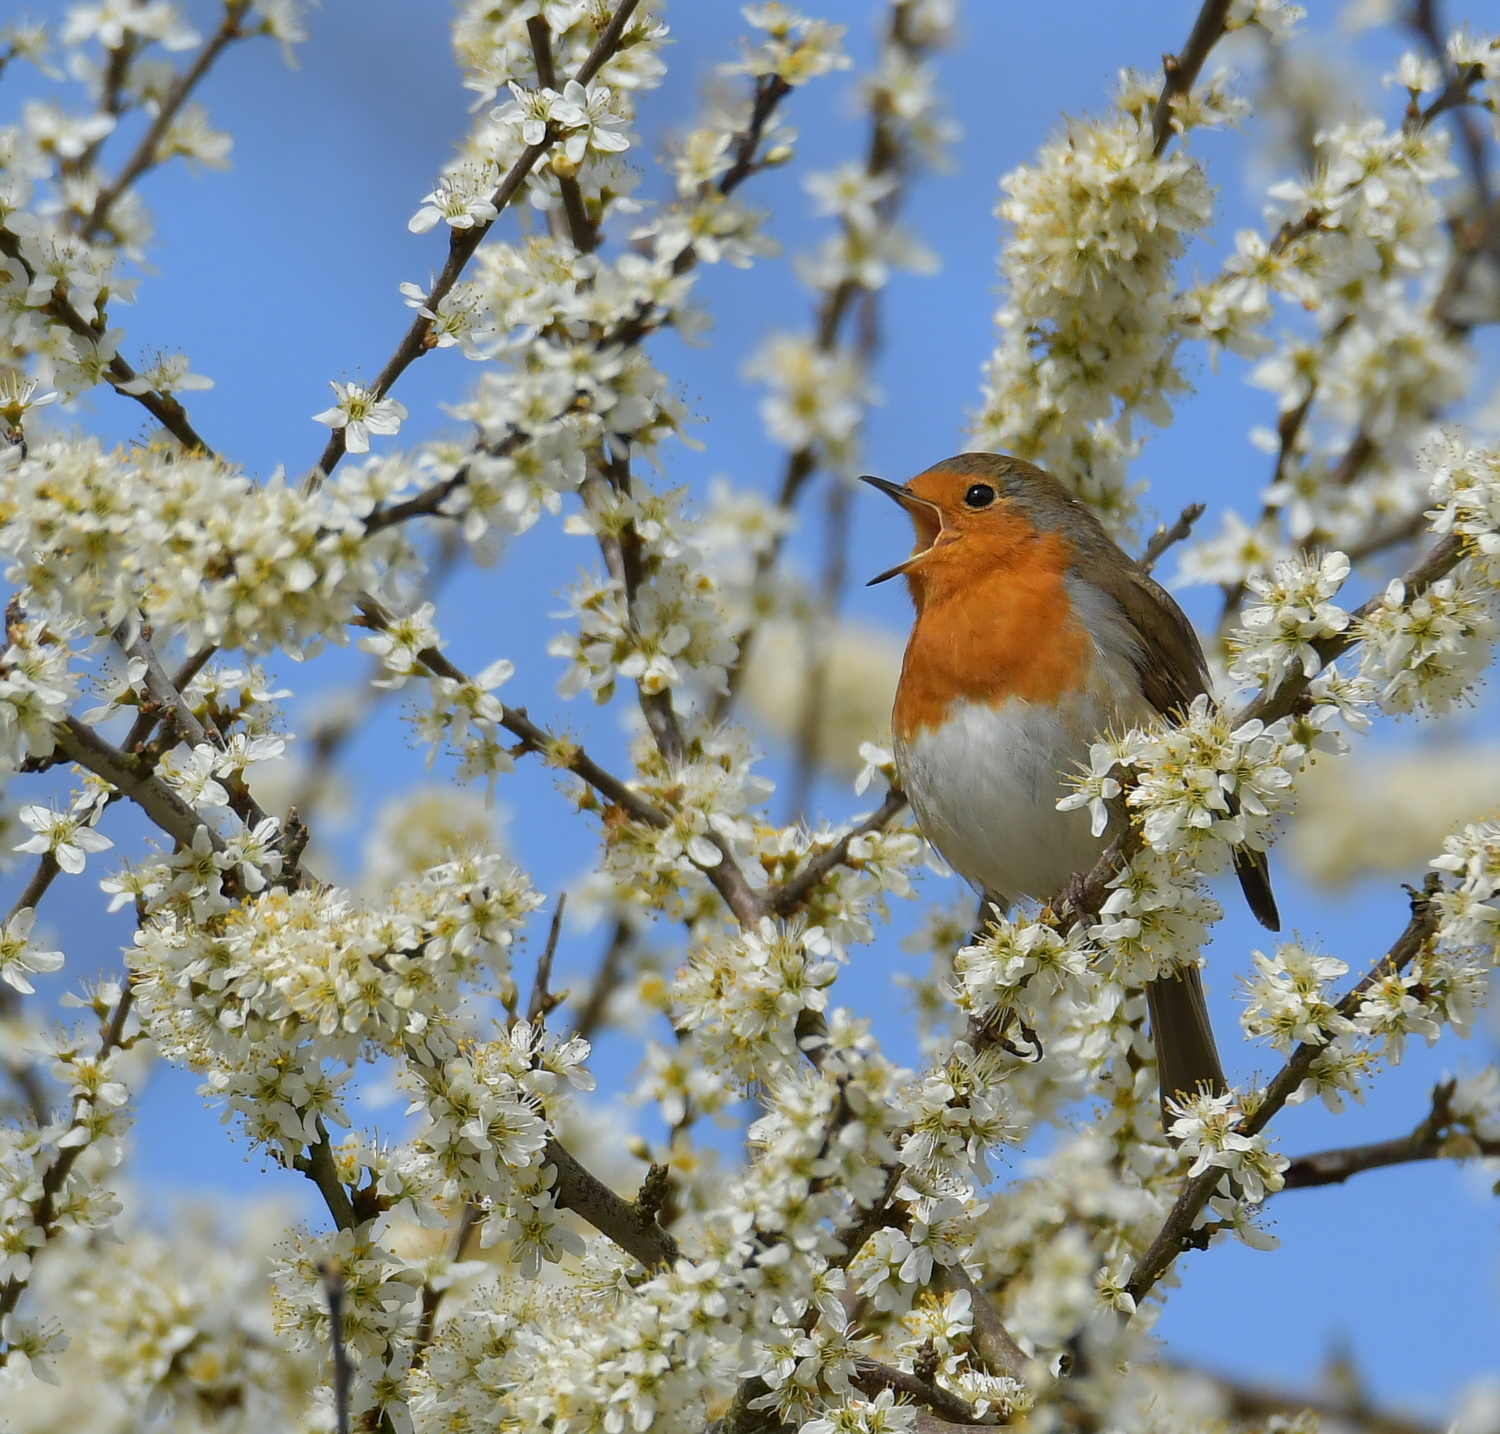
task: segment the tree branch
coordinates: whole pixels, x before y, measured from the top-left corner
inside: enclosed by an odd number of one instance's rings
[[[1285,1189],[1309,1188],[1342,1183],[1357,1173],[1403,1164],[1443,1158],[1500,1157],[1500,1140],[1486,1139],[1466,1132],[1455,1134],[1451,1101],[1456,1082],[1450,1079],[1434,1087],[1430,1112],[1409,1135],[1385,1141],[1318,1152],[1294,1159],[1284,1173]]]
[[[141,775],[136,766],[137,759],[111,746],[74,716],[54,724],[53,733],[58,748],[70,760],[96,773],[137,804],[155,824],[183,846],[191,846],[198,829],[205,829],[215,850],[223,850],[223,841],[193,808],[157,777]]]
[[[1267,1418],[1278,1414],[1293,1415],[1310,1410],[1338,1427],[1356,1429],[1365,1434],[1444,1434],[1439,1425],[1423,1423],[1406,1415],[1371,1406],[1358,1388],[1351,1389],[1347,1395],[1333,1396],[1279,1389],[1247,1382],[1215,1370],[1173,1364],[1166,1367],[1188,1378],[1207,1380],[1215,1386],[1227,1404],[1226,1416],[1237,1426],[1242,1420],[1262,1425]]]
[[[979,1416],[965,1400],[917,1376],[868,1359],[858,1359],[852,1381],[865,1394],[875,1394],[884,1389],[889,1389],[909,1401],[921,1404],[943,1419],[962,1426],[994,1426],[1000,1423],[999,1415]]]
[[[515,198],[526,178],[557,138],[550,126],[542,142],[525,147],[491,197],[490,203],[497,211],[497,218],[468,228],[450,230],[448,259],[426,299],[426,307],[435,313],[502,212]],[[383,398],[410,365],[428,351],[432,321],[419,314],[369,389],[376,398]],[[621,0],[575,77],[580,84],[587,85],[615,52],[639,0]],[[339,429],[332,433],[319,459],[316,472],[327,477],[345,454],[345,430]]]
[[[1183,97],[1189,94],[1210,52],[1224,34],[1232,0],[1205,0],[1183,50],[1177,55],[1163,55],[1164,82],[1153,116],[1154,155],[1159,157],[1166,149],[1174,133],[1172,122],[1173,110]]]
[[[1149,574],[1163,555],[1173,546],[1189,538],[1195,524],[1207,509],[1203,503],[1192,503],[1185,507],[1170,528],[1159,524],[1138,561],[1138,566],[1145,572]]]
[[[557,1204],[577,1214],[648,1268],[655,1269],[675,1263],[680,1253],[675,1239],[653,1219],[646,1216],[597,1178],[554,1138],[549,1138],[544,1153],[546,1163],[553,1165],[557,1172],[555,1191]]]
[[[850,844],[859,837],[884,828],[906,805],[907,799],[903,791],[892,787],[880,807],[843,836],[832,846],[808,862],[807,866],[784,884],[768,893],[766,900],[768,908],[778,916],[790,916],[808,897],[814,889],[836,867],[847,863]]]
[[[219,28],[200,49],[188,69],[179,74],[161,101],[159,110],[134,152],[113,181],[100,191],[80,233],[86,239],[92,239],[107,221],[111,209],[125,191],[147,170],[159,162],[156,151],[183,104],[227,46],[246,35],[238,25],[251,0],[224,0],[224,18]]]
[[[1225,1175],[1225,1170],[1213,1167],[1186,1182],[1164,1225],[1137,1266],[1127,1291],[1139,1304],[1186,1246],[1201,1211]],[[1407,926],[1387,953],[1337,1004],[1338,1013],[1347,1017],[1356,1011],[1365,993],[1381,980],[1399,972],[1417,956],[1436,931],[1439,917],[1434,898],[1442,885],[1436,874],[1429,877],[1423,891],[1412,891],[1411,916]],[[1263,1130],[1303,1083],[1324,1045],[1305,1043],[1298,1046],[1281,1070],[1267,1086],[1254,1110],[1239,1123],[1238,1132],[1251,1137]]]

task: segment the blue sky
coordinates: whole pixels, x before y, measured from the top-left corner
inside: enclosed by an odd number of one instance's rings
[[[469,102],[447,50],[448,7],[433,0],[327,0],[292,71],[269,43],[230,53],[201,92],[217,124],[235,134],[234,171],[194,178],[176,167],[143,184],[160,232],[135,308],[118,312],[133,363],[161,348],[184,350],[216,389],[190,396],[194,422],[210,443],[258,475],[310,466],[327,434],[309,418],[329,403],[328,379],[374,375],[410,319],[397,286],[441,266],[443,234],[411,235],[405,226],[466,123]],[[1500,1365],[1500,1207],[1474,1172],[1434,1166],[1365,1175],[1346,1188],[1285,1194],[1271,1208],[1282,1249],[1269,1255],[1229,1246],[1190,1256],[1159,1328],[1174,1355],[1258,1377],[1307,1382],[1335,1342],[1347,1344],[1376,1393],[1437,1414],[1460,1385]],[[991,341],[998,225],[993,216],[997,176],[1031,156],[1061,115],[1100,107],[1120,65],[1151,66],[1185,38],[1197,6],[1170,0],[1135,6],[969,0],[960,47],[943,58],[944,90],[965,133],[952,172],[922,179],[907,206],[913,227],[944,261],[937,277],[897,277],[887,293],[878,381],[889,398],[869,422],[867,470],[899,480],[958,449]],[[763,436],[742,362],[771,329],[807,327],[810,303],[783,261],[702,271],[698,293],[715,320],[705,347],[689,350],[669,335],[657,351],[702,422],[692,433],[705,447],[668,453],[670,479],[701,489],[713,476],[769,488],[782,456]],[[556,699],[557,662],[545,653],[565,585],[593,556],[554,523],[542,523],[487,570],[467,569],[445,589],[438,616],[455,662],[472,671],[505,654],[519,667],[507,699],[585,736],[596,754],[618,767],[624,740],[618,714]],[[1243,385],[1243,365],[1226,358],[1217,374],[1200,365],[1199,390],[1135,465],[1162,515],[1201,499],[1213,524],[1224,506],[1254,507],[1268,461],[1244,439],[1252,424],[1274,421],[1273,399]],[[300,1181],[263,1166],[206,1111],[188,1074],[160,1070],[147,1091],[130,1171],[153,1190],[300,1198]],[[850,76],[835,76],[794,95],[788,110],[800,133],[798,165],[757,179],[747,198],[776,212],[772,231],[792,255],[819,234],[799,174],[858,153],[864,140],[849,100]],[[1426,1110],[1426,1092],[1442,1071],[1492,1058],[1484,1037],[1414,1053],[1365,1108],[1337,1119],[1303,1106],[1277,1123],[1289,1153],[1406,1132]],[[701,84],[743,28],[735,4],[702,0],[673,8],[669,81],[644,104],[646,193],[662,191],[651,151],[692,116]],[[1283,860],[1277,871],[1286,923],[1361,968],[1404,924],[1404,897],[1394,883],[1368,884],[1333,901],[1301,885]],[[500,790],[514,850],[546,892],[565,888],[587,864],[593,847],[543,769],[526,763]],[[368,816],[422,773],[392,705],[350,751],[345,768],[356,803],[340,849],[352,863]],[[1190,262],[1215,267],[1234,228],[1258,222],[1264,181],[1254,128],[1201,143],[1222,193],[1217,249],[1201,246]],[[114,964],[128,926],[105,916],[91,877],[58,887],[43,912],[69,951],[68,979]],[[915,1056],[890,976],[914,966],[890,932],[843,978],[842,999],[875,1012],[878,1032],[901,1059]],[[454,349],[421,360],[397,389],[411,414],[402,442],[450,430],[444,409],[475,377]],[[1220,1031],[1234,1031],[1233,972],[1245,970],[1259,931],[1231,899],[1208,975]],[[864,493],[856,500],[851,567],[856,576],[885,568],[908,542],[890,505]],[[297,709],[363,669],[357,655],[336,653],[311,665],[277,667]],[[1337,60],[1378,104],[1390,37],[1336,38]],[[76,416],[79,424],[122,440],[143,430],[138,408],[101,392]],[[850,591],[850,612],[897,631],[909,616],[899,584]],[[844,0],[817,12],[850,24],[850,51],[868,57],[878,6]],[[604,1042],[596,1066],[605,1090],[629,1084],[632,1058],[622,1042]],[[600,933],[568,930],[558,960],[563,972],[591,967]],[[125,851],[143,829],[117,808],[109,832]],[[828,786],[818,797],[830,815],[852,809],[848,791]],[[12,70],[0,109],[11,107],[32,76]],[[1266,1055],[1240,1046],[1226,1053],[1245,1073]],[[819,539],[814,525],[793,546],[811,562]],[[1332,33],[1331,6],[1314,4],[1314,28]],[[1492,708],[1481,705],[1467,727],[1493,730]],[[1466,10],[1479,23],[1497,19],[1493,0]],[[784,781],[788,766],[773,750],[768,770]],[[1205,617],[1207,597],[1186,593],[1185,604]]]

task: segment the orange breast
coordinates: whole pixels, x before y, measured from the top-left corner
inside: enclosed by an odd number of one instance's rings
[[[1071,547],[1059,534],[1033,532],[1000,548],[960,541],[911,573],[911,586],[918,613],[906,651],[892,719],[894,734],[904,740],[943,723],[952,705],[963,700],[997,705],[1013,697],[1049,705],[1084,686],[1093,653],[1092,640],[1073,610],[1065,583]]]

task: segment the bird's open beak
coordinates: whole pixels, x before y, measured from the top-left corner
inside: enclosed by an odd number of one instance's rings
[[[936,505],[918,497],[904,487],[874,476],[862,475],[860,479],[892,499],[910,514],[918,526],[919,533],[925,528],[931,528],[935,536],[942,528],[941,511]],[[877,585],[905,573],[910,564],[930,550],[930,544],[909,558],[868,580],[867,586]]]

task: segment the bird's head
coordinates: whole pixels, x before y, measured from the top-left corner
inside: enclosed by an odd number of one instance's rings
[[[1029,463],[1002,454],[967,453],[942,461],[902,485],[867,475],[862,479],[894,500],[910,515],[916,533],[912,556],[869,580],[869,586],[905,575],[919,604],[926,589],[960,588],[968,581],[1010,561],[1019,547],[1041,531],[1063,527],[1074,502],[1054,478]]]

